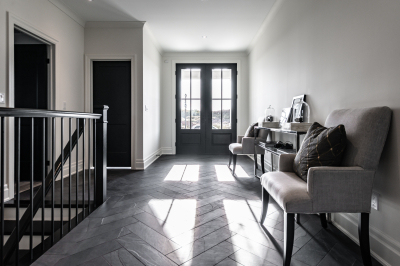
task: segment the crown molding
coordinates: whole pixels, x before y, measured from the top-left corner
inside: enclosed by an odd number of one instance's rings
[[[145,24],[145,22],[141,21],[87,21],[85,25],[85,28],[143,28]]]
[[[48,0],[48,1],[64,13],[81,26],[84,27],[85,25],[85,20],[80,17],[77,15],[62,3],[57,0]]]

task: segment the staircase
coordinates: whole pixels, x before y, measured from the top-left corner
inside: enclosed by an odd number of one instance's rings
[[[107,118],[107,106],[95,107],[96,113],[81,113],[30,109],[0,108],[0,164],[1,234],[0,265],[29,265],[33,262],[75,227],[97,207],[103,203],[105,199],[106,184]],[[21,170],[21,119],[31,121],[29,129],[23,128],[30,131],[30,174],[29,189],[21,192],[20,174]],[[14,146],[14,177],[7,180],[14,180],[15,191],[13,199],[4,202],[5,165],[10,164],[10,156],[5,153],[4,142],[5,132],[12,132],[14,136],[14,143],[8,144]],[[43,146],[46,142],[44,138],[48,135],[51,151],[45,154],[47,149],[43,148],[42,160],[34,159],[35,141],[34,143],[35,123],[39,123],[43,128],[43,132],[51,132],[43,136]],[[34,178],[34,168],[43,166],[40,185]],[[60,145],[60,152],[56,155],[56,145]],[[46,167],[48,157],[50,161],[50,167]],[[78,168],[71,165],[74,159]],[[76,125],[73,134],[73,121]],[[68,128],[64,131],[65,121]],[[78,166],[81,158],[82,166]],[[68,171],[63,170],[67,166]],[[56,137],[56,126],[58,133]]]

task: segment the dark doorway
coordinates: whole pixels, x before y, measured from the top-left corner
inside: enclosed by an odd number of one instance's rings
[[[237,116],[237,64],[176,64],[176,82],[177,86],[176,103],[176,150],[177,154],[229,154],[228,145],[236,140]]]
[[[48,53],[49,45],[42,42],[21,31],[15,29],[14,34],[14,91],[15,99],[14,104],[15,108],[48,109]],[[21,156],[20,160],[21,168],[21,181],[30,181],[30,175],[31,127],[32,120],[28,118],[21,118]],[[47,131],[43,132],[43,119],[39,118],[34,118],[34,180],[38,181],[42,180],[43,163],[42,159],[43,149],[47,150],[47,143],[43,143],[43,134],[47,134]]]
[[[93,106],[104,105],[109,105],[108,115],[107,158],[107,166],[112,167],[131,167],[131,61],[93,61]]]

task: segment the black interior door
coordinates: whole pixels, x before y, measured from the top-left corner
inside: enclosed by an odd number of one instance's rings
[[[43,44],[22,44],[14,46],[14,74],[15,100],[14,104],[15,108],[48,109],[48,74],[47,45]],[[21,153],[20,162],[21,166],[20,170],[20,174],[21,181],[30,181],[30,176],[31,126],[32,121],[28,118],[21,118],[21,139],[20,145]],[[34,118],[34,180],[38,181],[42,180],[43,163],[42,160],[43,149],[47,150],[47,143],[43,143],[43,135],[48,133],[43,131],[43,119],[39,118]]]
[[[104,105],[109,106],[108,114],[107,151],[107,163],[109,167],[131,167],[131,61],[95,61],[93,64],[93,106]]]
[[[177,154],[229,154],[228,146],[236,139],[237,85],[237,64],[177,64],[176,69],[176,82],[177,86],[176,103],[176,150]]]

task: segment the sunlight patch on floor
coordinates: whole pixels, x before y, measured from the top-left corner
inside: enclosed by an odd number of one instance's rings
[[[215,168],[218,181],[235,181],[234,177],[233,177],[231,172],[227,166],[228,165],[215,165]]]
[[[186,165],[174,165],[171,169],[168,174],[164,180],[165,181],[181,181],[183,174],[185,171]]]
[[[246,173],[242,167],[243,166],[237,165],[235,171],[235,173],[236,177],[245,178],[249,178],[250,176]]]
[[[199,175],[200,165],[187,165],[182,178],[182,181],[189,181],[194,182],[199,180]]]

